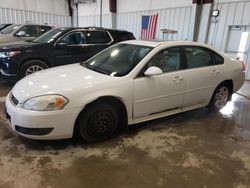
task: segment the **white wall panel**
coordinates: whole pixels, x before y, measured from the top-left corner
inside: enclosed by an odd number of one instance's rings
[[[217,25],[216,32],[216,37],[214,38],[215,40],[213,42],[214,46],[220,49],[222,48],[222,42],[223,44],[222,40],[224,35],[225,26],[226,26],[227,17],[228,11],[227,13],[228,5],[226,4],[223,4],[219,5],[219,7],[220,11],[221,9],[220,16],[220,21],[219,19],[220,24]]]
[[[0,0],[0,7],[4,8],[13,9],[19,9],[27,11],[43,12],[53,14],[60,15],[69,16],[68,4],[66,0]]]
[[[0,23],[23,23],[27,22],[41,24],[48,23],[46,24],[52,25],[58,27],[67,26],[71,26],[71,18],[68,16],[51,14],[42,12],[29,11],[13,9],[5,8],[1,8],[0,6]]]
[[[98,27],[100,26],[100,16],[98,15],[91,15],[87,16],[79,16],[78,18],[80,28],[81,27],[93,26]],[[102,15],[102,27],[106,27],[111,28],[112,24],[111,23],[111,14],[104,14],[106,15]]]
[[[127,12],[132,12],[148,10],[156,10],[164,8],[164,7],[169,8],[184,7],[193,5],[192,4],[192,0],[176,0],[174,1],[170,0],[117,0],[117,11],[118,13]]]
[[[250,25],[250,2],[249,0],[235,1],[231,0],[231,1],[227,0],[224,1],[220,0],[219,3],[215,3],[213,9],[217,9],[220,10],[220,14],[216,22],[212,18],[212,21],[210,25],[208,43],[214,46],[219,49],[225,51],[227,43],[228,37],[229,26],[234,25]]]
[[[220,14],[217,20],[212,19],[209,32],[209,38],[208,43],[225,52],[228,44],[229,36],[229,32],[230,26],[250,26],[250,1],[248,0],[216,0],[213,9],[217,9],[220,10]],[[250,58],[249,58],[245,60],[247,67],[250,67]],[[250,70],[248,71],[247,72],[247,78],[250,79]],[[239,48],[236,42],[234,48]],[[248,58],[250,55],[250,48],[248,51]]]
[[[212,8],[212,4],[204,4],[202,8],[202,10],[200,20],[199,29],[198,34],[197,41],[204,43],[206,43],[207,42],[208,28],[210,24],[210,17]]]
[[[245,2],[250,0],[214,0],[214,2],[215,4],[220,3],[227,3],[240,2]]]
[[[242,22],[243,25],[250,25],[250,18],[249,20],[250,16],[250,3],[246,3],[244,6],[244,10]]]
[[[236,6],[236,8],[234,20],[233,24],[236,25],[240,23],[241,25],[242,23],[243,15],[245,2],[238,2]]]
[[[171,29],[179,31],[178,32],[178,33],[173,35],[173,40],[192,40],[188,37],[189,35],[189,31],[191,15],[192,8],[190,7],[179,7],[175,8],[161,9],[149,11],[141,11],[131,12],[121,13],[117,13],[117,28],[132,31],[136,37],[136,38],[140,38],[141,27],[141,23],[142,15],[155,14],[159,14],[156,33],[156,39],[162,40],[163,39],[163,35],[161,31],[161,29]],[[170,40],[171,38],[170,33],[169,36],[165,35],[164,38]]]

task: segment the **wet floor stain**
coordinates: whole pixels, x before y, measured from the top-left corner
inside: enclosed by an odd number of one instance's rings
[[[76,142],[74,140],[48,141],[43,142],[28,140],[12,134],[6,127],[0,117],[0,188],[17,187],[49,187],[53,188],[70,187],[88,187],[92,188],[99,187],[194,187],[242,188],[250,187],[250,125],[249,121],[250,101],[243,97],[234,94],[233,99],[221,113],[211,113],[205,108],[195,110],[133,126],[128,133],[119,134],[107,141],[101,143],[91,144]],[[0,103],[0,114],[3,114],[4,105]]]

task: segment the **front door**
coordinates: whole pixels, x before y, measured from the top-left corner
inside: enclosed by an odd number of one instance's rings
[[[90,55],[89,52],[89,47],[86,43],[85,32],[83,31],[73,31],[68,34],[58,41],[55,46],[53,52],[53,56],[55,64],[58,65],[70,64],[74,63],[81,62],[88,59]]]
[[[181,70],[181,51],[179,47],[174,47],[163,50],[153,57],[147,64],[144,68],[141,73],[138,77],[134,79],[134,118],[138,118],[162,112],[176,109],[182,107],[183,99],[183,93],[185,89],[185,70]],[[163,73],[162,74],[149,77],[144,76],[144,71],[151,66],[155,66],[161,69]]]

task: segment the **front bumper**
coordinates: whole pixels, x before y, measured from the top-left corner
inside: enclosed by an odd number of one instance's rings
[[[21,136],[32,139],[41,140],[50,140],[70,138],[73,136],[74,125],[78,114],[81,109],[66,109],[55,111],[33,111],[27,110],[13,104],[10,98],[10,93],[6,99],[6,113],[9,120],[11,129]]]
[[[10,58],[0,58],[0,75],[5,78],[15,78],[17,77],[18,67],[18,61],[17,63],[14,59]]]

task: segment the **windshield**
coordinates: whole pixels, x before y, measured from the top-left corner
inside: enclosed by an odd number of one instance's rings
[[[11,25],[12,24],[0,24],[0,30],[1,30]]]
[[[122,76],[126,75],[144,58],[152,49],[152,47],[135,45],[129,44],[117,44],[112,47],[107,49],[103,51],[86,62],[81,64],[84,66],[89,69],[105,74],[112,76]]]
[[[32,42],[43,43],[49,43],[53,41],[62,33],[66,30],[68,29],[66,28],[59,28],[57,29],[56,29],[49,31],[37,38],[32,41]]]
[[[11,25],[7,27],[2,30],[1,29],[1,34],[9,34],[16,30],[16,29],[20,27],[20,25],[16,24],[12,24],[14,25]]]

